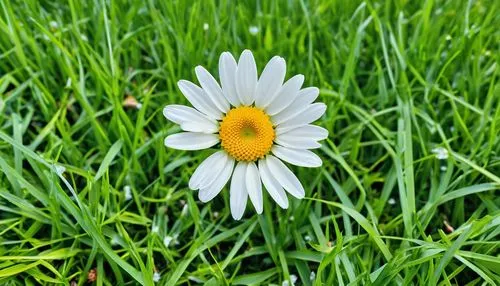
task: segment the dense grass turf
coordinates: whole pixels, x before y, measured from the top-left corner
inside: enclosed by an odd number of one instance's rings
[[[499,79],[500,1],[292,1],[23,1],[1,0],[0,13],[0,285],[84,284],[96,274],[96,285],[152,285],[154,276],[162,285],[233,285],[252,284],[307,285],[466,285],[500,285],[499,239],[500,231],[500,83]],[[179,130],[162,116],[162,107],[172,103],[187,103],[175,85],[179,79],[195,80],[194,67],[199,64],[216,74],[219,54],[227,50],[238,56],[245,47],[253,51],[260,69],[275,54],[287,59],[288,75],[305,74],[306,84],[321,87],[320,100],[329,105],[325,116],[317,123],[329,129],[330,137],[317,152],[324,159],[321,169],[293,168],[306,188],[306,200],[290,199],[290,209],[282,210],[265,194],[264,215],[257,216],[249,203],[243,221],[232,221],[228,204],[228,190],[208,204],[202,204],[186,185],[196,166],[213,151],[181,152],[163,147],[163,137]],[[130,95],[143,105],[139,110],[123,103]]]

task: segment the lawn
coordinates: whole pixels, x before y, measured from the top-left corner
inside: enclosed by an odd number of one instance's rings
[[[201,0],[193,1],[156,1],[106,0],[28,1],[0,0],[0,285],[184,285],[500,285],[500,31],[500,2],[495,0],[359,1],[338,0],[258,1]],[[281,209],[264,190],[264,212],[258,216],[249,201],[242,220],[233,220],[229,205],[229,186],[208,204],[199,201],[197,192],[189,189],[188,182],[196,167],[219,147],[201,151],[178,151],[164,146],[165,136],[179,132],[179,127],[164,118],[162,111],[167,104],[189,104],[176,85],[182,79],[198,82],[193,68],[201,64],[218,79],[219,55],[228,50],[237,58],[245,48],[252,51],[260,73],[272,56],[279,55],[287,61],[287,79],[296,74],[305,75],[304,86],[316,86],[321,90],[317,101],[327,104],[327,111],[316,123],[329,130],[329,136],[315,152],[323,161],[321,168],[290,167],[305,187],[305,198],[301,200],[289,196],[289,209]]]

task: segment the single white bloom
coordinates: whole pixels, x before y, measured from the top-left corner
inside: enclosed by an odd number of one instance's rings
[[[165,236],[163,241],[165,246],[168,247],[169,247],[170,243],[174,240],[174,237],[168,235],[166,236]]]
[[[155,224],[153,224],[152,227],[151,232],[154,233],[158,233],[159,231],[159,226]]]
[[[388,204],[393,205],[397,204],[396,203],[396,200],[394,198],[390,198],[388,201]]]
[[[309,276],[310,281],[314,281],[316,277],[316,274],[313,270],[310,274],[310,278]]]
[[[440,170],[444,172],[445,171],[447,170],[447,166],[444,165],[440,167]]]
[[[51,29],[56,30],[58,27],[58,23],[55,21],[50,21],[49,24]]]
[[[442,147],[438,147],[431,150],[431,152],[435,154],[437,159],[442,160],[448,159],[448,150]]]
[[[125,185],[127,186],[124,186],[123,190],[125,194],[125,200],[127,201],[132,199],[131,187],[129,185]]]
[[[116,234],[113,234],[111,241],[111,245],[119,245],[120,241],[120,237]]]
[[[329,133],[326,129],[311,124],[322,116],[326,110],[325,103],[313,103],[319,94],[319,89],[314,87],[301,88],[305,77],[300,75],[291,78],[285,82],[286,64],[284,58],[274,56],[265,67],[259,78],[254,58],[250,50],[244,50],[237,62],[230,53],[225,52],[220,56],[219,65],[220,84],[205,68],[198,66],[195,70],[200,86],[186,80],[179,81],[178,86],[193,107],[172,104],[165,107],[163,113],[167,119],[179,125],[184,132],[171,135],[165,138],[165,146],[181,150],[198,150],[210,148],[214,146],[219,150],[208,157],[199,165],[189,180],[189,189],[198,190],[199,199],[203,202],[208,202],[220,193],[224,186],[229,182],[230,207],[233,218],[237,220],[241,219],[249,199],[259,215],[263,210],[263,187],[280,207],[287,209],[289,204],[286,192],[299,199],[303,198],[305,194],[304,188],[298,179],[284,162],[303,167],[320,167],[323,160],[310,150],[322,146],[317,142],[326,139]]]
[[[296,282],[297,282],[298,278],[296,275],[292,274],[290,276],[290,280],[293,286]]]
[[[259,28],[256,26],[250,26],[249,28],[249,32],[250,34],[255,36],[256,35],[259,33]]]
[[[209,24],[208,23],[204,23],[203,26],[203,30],[207,31],[208,29],[209,31]]]
[[[153,274],[153,280],[155,283],[159,282],[160,278],[161,280],[161,275],[157,272],[155,271]]]

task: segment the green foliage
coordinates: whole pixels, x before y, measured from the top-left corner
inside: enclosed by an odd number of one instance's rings
[[[460,1],[343,1],[339,0],[259,1],[127,1],[24,1],[0,0],[0,285],[85,284],[92,269],[97,273],[96,285],[153,285],[154,272],[161,274],[160,285],[215,285],[280,284],[297,276],[296,285],[500,285],[499,239],[500,229],[500,89],[498,65],[500,58],[500,1]],[[290,209],[282,210],[265,194],[264,214],[258,217],[249,203],[243,221],[233,221],[230,215],[228,189],[210,203],[202,204],[186,184],[197,165],[213,151],[181,152],[164,147],[163,138],[179,130],[164,118],[161,111],[166,104],[186,104],[175,83],[181,79],[195,80],[194,67],[201,64],[216,75],[219,53],[230,50],[237,57],[244,48],[252,49],[260,70],[273,55],[282,55],[287,61],[288,76],[299,73],[306,75],[306,84],[321,88],[320,100],[329,105],[326,114],[318,123],[328,129],[331,135],[317,152],[323,158],[323,166],[317,169],[293,168],[306,188],[306,200],[290,199]],[[438,160],[431,150],[439,146],[447,150],[448,159]],[[142,104],[139,110],[122,103],[130,96]],[[250,26],[259,29],[256,34],[249,33]]]

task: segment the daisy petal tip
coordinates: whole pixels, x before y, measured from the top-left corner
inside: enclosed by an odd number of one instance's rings
[[[207,192],[207,190],[199,190],[198,193],[198,199],[203,203],[207,203],[212,200],[212,196],[210,196]]]
[[[164,107],[163,110],[163,114],[166,119],[168,119],[168,114],[169,110],[168,106],[169,107],[168,105]]]
[[[315,96],[319,95],[319,93],[320,91],[318,87],[310,87],[310,91],[311,93],[317,95]]]
[[[238,221],[241,220],[241,219],[243,215],[243,213],[239,214],[237,214],[231,213],[233,219]]]
[[[201,192],[201,189],[198,193],[198,198],[201,202],[206,203],[210,201],[209,199],[205,198]]]
[[[171,148],[169,145],[170,141],[169,137],[171,136],[167,136],[164,140],[164,145],[169,148]]]
[[[197,187],[197,183],[192,180],[194,179],[190,179],[188,183],[188,188],[193,191],[197,190],[198,189]]]
[[[245,205],[237,206],[232,206],[230,212],[231,210],[231,216],[232,216],[234,220],[241,220],[244,214],[245,210],[246,204]]]
[[[232,54],[228,51],[224,52],[223,52],[220,57],[220,61],[221,60],[225,61],[233,59],[234,61],[234,58]]]

